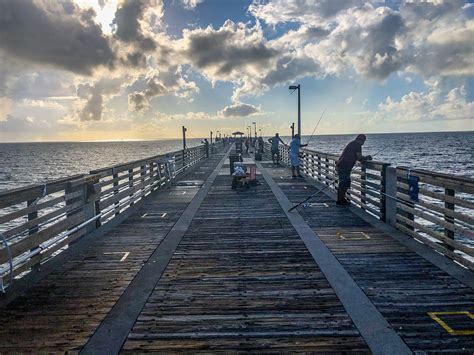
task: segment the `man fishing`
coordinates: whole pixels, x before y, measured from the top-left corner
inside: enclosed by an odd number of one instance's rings
[[[281,139],[279,136],[279,133],[275,133],[275,136],[267,140],[271,143],[271,153],[273,164],[274,164],[278,165],[279,163],[280,154],[279,151],[279,143],[285,144]]]
[[[299,149],[308,145],[309,144],[301,144],[301,142],[299,134],[295,134],[295,135],[290,144],[290,150],[289,154],[291,165],[292,173],[292,177],[293,179],[300,178],[302,179],[304,177],[300,174],[300,170],[299,166],[300,164],[299,157]]]
[[[365,156],[362,155],[362,146],[366,140],[366,136],[363,134],[359,134],[356,139],[350,142],[344,149],[336,164],[336,170],[339,177],[339,181],[337,195],[337,205],[350,205],[350,201],[345,198],[347,190],[350,188],[351,182],[350,174],[352,169],[357,161],[364,162],[372,159],[371,155]]]

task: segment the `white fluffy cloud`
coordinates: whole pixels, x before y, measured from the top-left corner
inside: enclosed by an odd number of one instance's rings
[[[385,102],[379,104],[375,117],[378,119],[386,119],[402,121],[420,121],[443,120],[470,120],[474,126],[474,102],[470,102],[466,100],[466,93],[463,86],[454,88],[445,95],[435,84],[427,93],[415,92],[411,92],[403,96],[399,101],[395,101],[388,97]]]
[[[219,111],[219,115],[221,115],[224,117],[244,117],[251,116],[257,114],[261,111],[260,107],[257,107],[253,105],[244,103],[237,103],[225,107],[223,110]]]
[[[141,91],[135,91],[129,94],[128,97],[129,108],[133,111],[140,112],[146,112],[151,109],[150,100],[155,97],[166,95],[174,95],[177,97],[190,99],[192,95],[199,92],[199,89],[194,81],[188,80],[186,76],[183,72],[181,66],[172,66],[165,71],[153,70],[148,73],[145,78],[146,82],[146,88]]]

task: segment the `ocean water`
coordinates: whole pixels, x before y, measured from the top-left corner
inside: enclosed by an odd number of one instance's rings
[[[54,143],[0,143],[0,190],[10,189],[82,173],[86,173],[92,170],[181,149],[182,141],[176,138],[176,140],[108,142]],[[407,166],[411,168],[424,169],[467,177],[474,178],[474,132],[442,132],[438,133],[388,134],[369,134],[362,154],[373,154],[382,149],[385,149],[373,158],[378,161],[388,162],[395,166]],[[339,154],[347,143],[356,135],[324,135],[311,137],[309,148],[315,150],[330,153]],[[188,147],[200,145],[201,139],[188,139]],[[303,136],[302,142],[307,144],[310,136]],[[290,137],[281,136],[285,142],[289,142]]]
[[[374,160],[390,163],[394,166],[405,166],[414,169],[423,169],[462,176],[474,179],[474,131],[470,132],[452,132],[385,134],[367,134],[367,140],[363,147],[363,155],[372,154],[385,149],[375,156]],[[357,135],[326,135],[324,136],[315,136],[310,140],[309,149],[330,153],[340,154],[345,146],[351,140]],[[303,136],[302,142],[307,143],[310,138]]]
[[[182,143],[181,139],[170,140],[148,141],[64,143],[0,143],[0,190],[6,190],[43,182],[82,173],[87,173],[91,170],[110,166],[181,149]],[[368,134],[366,143],[363,147],[363,154],[374,154],[383,149],[380,153],[374,156],[374,160],[390,163],[394,166],[403,166],[446,173],[470,178],[474,178],[474,131],[472,132],[454,132],[399,134]],[[339,154],[347,143],[356,137],[354,135],[320,135],[312,137],[303,136],[302,143],[309,143],[309,148],[318,151]],[[201,139],[188,139],[188,147],[200,145]],[[474,248],[474,240],[461,240]],[[289,142],[290,137],[281,136],[285,142]],[[469,200],[474,200],[474,195],[466,196]],[[465,211],[470,214],[472,211]]]
[[[92,170],[110,166],[182,149],[182,140],[178,139],[171,140],[147,141],[101,142],[29,143],[0,143],[0,190],[16,188],[82,173],[87,173]],[[201,139],[187,139],[188,147],[200,145]]]

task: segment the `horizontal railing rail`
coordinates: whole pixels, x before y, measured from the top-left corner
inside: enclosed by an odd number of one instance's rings
[[[396,227],[411,236],[430,246],[439,252],[449,257],[468,268],[473,269],[474,248],[468,245],[474,245],[474,180],[470,179],[418,169],[412,170],[406,167],[396,167],[397,204]],[[418,178],[418,200],[416,201],[410,198],[408,176],[414,176]]]
[[[369,161],[362,164],[358,163],[351,173],[352,184],[347,196],[353,204],[370,214],[392,225],[406,234],[425,244],[467,268],[474,270],[474,180],[467,178],[418,169],[412,170],[406,167],[393,167],[387,162]],[[322,184],[327,185],[329,190],[336,191],[338,180],[336,165],[339,156],[302,148],[300,155],[300,171],[307,177]],[[419,193],[417,201],[413,200],[408,191],[408,175],[417,177],[419,181]],[[280,145],[280,161],[286,165],[290,166],[288,146]],[[266,143],[264,149],[264,158],[271,160],[270,144]]]
[[[81,237],[113,219],[154,191],[171,183],[174,178],[207,156],[203,145],[192,148],[94,170],[87,174],[81,174],[40,184],[0,192],[0,290],[4,290],[14,277],[19,277],[46,262]],[[223,145],[218,143],[219,148]]]

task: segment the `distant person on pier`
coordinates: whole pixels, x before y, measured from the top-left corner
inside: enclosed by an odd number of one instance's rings
[[[350,177],[351,171],[357,161],[364,162],[372,159],[371,155],[365,156],[362,155],[362,146],[366,140],[366,136],[363,134],[359,134],[356,139],[347,144],[337,162],[336,163],[336,169],[339,179],[336,205],[350,205],[350,201],[346,199],[346,193],[350,187],[351,183],[351,179]]]
[[[207,159],[209,156],[209,143],[206,137],[203,142],[206,155]]]
[[[271,153],[273,164],[279,164],[280,153],[279,152],[279,144],[280,142],[285,145],[285,144],[280,138],[278,133],[275,133],[275,136],[267,140],[271,143]]]
[[[264,146],[264,141],[261,135],[258,139],[258,152],[261,154],[263,154]]]
[[[247,155],[249,150],[250,144],[250,138],[247,137],[245,140],[246,151]]]
[[[309,144],[301,144],[301,142],[299,134],[296,134],[292,140],[290,144],[290,150],[289,155],[291,164],[292,174],[292,178],[294,179],[299,178],[303,178],[303,177],[300,173],[300,169],[299,164],[300,166],[299,153],[299,149],[308,145]]]

